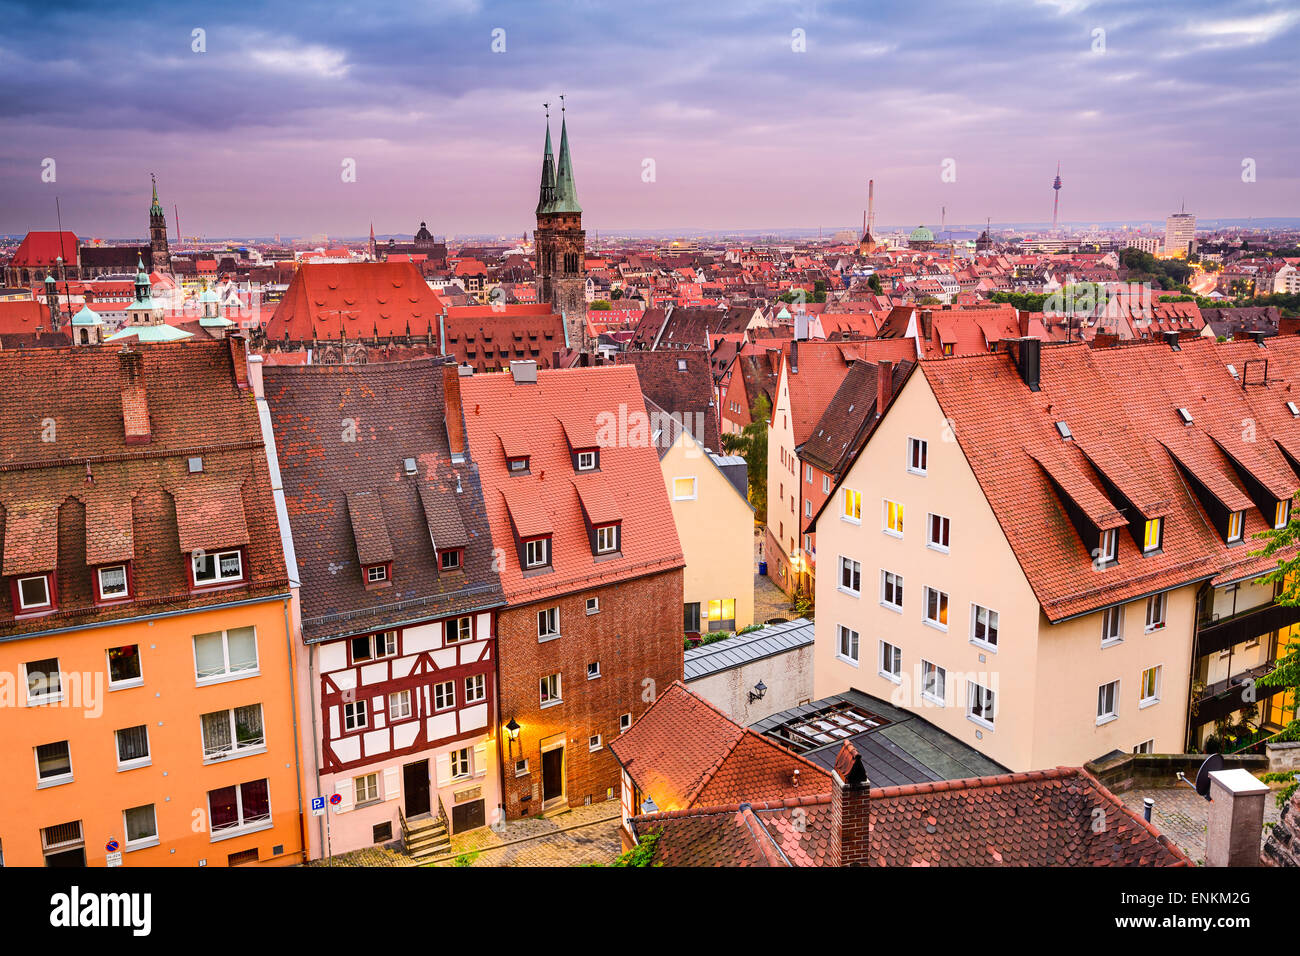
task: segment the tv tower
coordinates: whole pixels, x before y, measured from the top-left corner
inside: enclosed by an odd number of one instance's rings
[[[1059,199],[1059,193],[1062,187],[1062,181],[1060,175],[1060,163],[1059,160],[1056,175],[1052,187],[1055,193],[1053,219],[1053,229],[1055,230],[1058,225]]]

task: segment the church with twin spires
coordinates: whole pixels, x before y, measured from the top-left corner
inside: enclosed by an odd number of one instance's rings
[[[576,351],[586,351],[588,347],[586,327],[587,312],[585,254],[585,232],[582,226],[582,210],[577,198],[563,106],[559,158],[553,156],[548,114],[534,237],[539,301],[550,303],[555,311],[563,316],[569,346]]]

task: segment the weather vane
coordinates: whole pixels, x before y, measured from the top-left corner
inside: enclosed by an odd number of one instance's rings
[[[565,104],[564,102],[565,98],[565,94],[560,94],[561,106],[562,114],[565,110]]]
[[[544,107],[546,111],[546,118],[549,119],[549,110],[550,102],[544,102]]]

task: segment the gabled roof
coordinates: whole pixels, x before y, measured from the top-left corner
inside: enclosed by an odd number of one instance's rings
[[[414,264],[398,262],[303,263],[299,266],[264,330],[269,343],[309,343],[316,340],[333,341],[343,338],[355,341],[376,336],[384,338],[412,335],[437,335],[439,313],[444,309],[442,300],[425,282]]]
[[[909,339],[897,340],[867,340],[856,342],[833,342],[805,341],[783,343],[781,354],[782,368],[786,373],[789,392],[791,421],[796,447],[807,441],[847,374],[851,363],[859,359],[873,364],[882,360],[898,362],[915,359],[915,347]]]
[[[799,450],[800,458],[828,474],[837,475],[850,459],[862,442],[866,441],[879,419],[877,409],[879,364],[862,360],[855,360],[818,421]],[[890,397],[896,396],[916,363],[906,360],[891,365]]]
[[[616,358],[617,363],[635,366],[643,395],[657,406],[685,423],[698,442],[712,451],[721,451],[720,426],[709,354],[702,349],[683,349],[668,351],[632,351],[619,354]]]
[[[423,360],[397,363],[325,366],[267,365],[263,371],[291,529],[302,580],[303,630],[307,643],[503,604],[476,460],[452,463],[445,422],[442,360]],[[392,560],[391,587],[367,591],[361,566]],[[440,572],[435,548],[465,547],[460,570]],[[407,473],[407,458],[415,459],[415,474]]]
[[[78,256],[79,241],[77,236],[69,231],[29,231],[8,263],[11,268],[50,268],[56,266],[57,260],[61,257],[66,267],[76,266],[79,261]]]

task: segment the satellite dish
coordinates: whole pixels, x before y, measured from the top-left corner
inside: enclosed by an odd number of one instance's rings
[[[1204,798],[1209,801],[1210,783],[1210,774],[1223,769],[1224,761],[1221,753],[1213,753],[1205,760],[1199,769],[1196,776],[1195,787],[1196,792]]]

